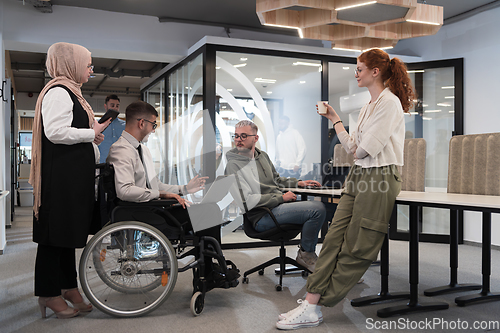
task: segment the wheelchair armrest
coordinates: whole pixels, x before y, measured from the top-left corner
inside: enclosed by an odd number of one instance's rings
[[[155,199],[145,202],[133,202],[125,201],[118,199],[117,201],[117,205],[120,206],[126,206],[135,207],[139,206],[143,207],[147,206],[162,207],[168,207],[173,206],[180,205],[177,200],[173,199]]]

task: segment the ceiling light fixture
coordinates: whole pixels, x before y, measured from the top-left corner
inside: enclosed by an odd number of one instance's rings
[[[419,2],[415,0],[380,0],[376,1],[364,0],[331,0],[327,1],[311,0],[256,0],[256,12],[262,25],[264,25],[298,30],[300,38],[306,38],[326,41],[330,41],[335,49],[360,51],[376,47],[383,48],[396,45],[399,40],[404,39],[427,36],[435,34],[443,24],[443,7]],[[299,12],[295,7],[301,7]],[[366,17],[370,18],[367,23]]]
[[[453,89],[456,87],[454,86],[445,86],[441,87],[441,89]]]
[[[247,61],[248,59],[249,58],[245,58],[243,57],[239,59],[242,61]]]
[[[342,67],[343,70],[348,70],[351,68],[349,67]]]
[[[408,70],[407,72],[408,74],[415,73],[423,73],[426,71],[424,70]]]
[[[362,52],[364,52],[374,49],[379,49],[384,50],[391,49],[394,47],[392,46],[386,46],[384,47],[374,47],[363,50]]]
[[[294,66],[300,65],[307,66],[316,67],[320,67],[323,66],[319,63],[316,63],[302,62],[298,61],[291,64]]]
[[[307,83],[305,82],[307,81],[301,81],[298,83],[303,84]]]
[[[290,26],[277,24],[263,23],[263,25],[274,27],[284,28],[291,29],[296,29],[298,32],[300,38],[304,38],[303,33],[301,28],[297,27]]]
[[[456,97],[454,96],[446,96],[443,98],[448,99],[453,99]]]
[[[364,6],[374,4],[378,2],[376,1],[369,1],[369,2],[358,4],[348,6],[337,8],[334,10],[339,11],[352,8]]]
[[[277,81],[274,79],[266,79],[260,78],[256,78],[255,77],[254,82],[261,83],[274,83]]]
[[[409,19],[405,21],[409,22],[423,24],[431,25],[440,26],[440,24],[435,22],[431,22],[416,20],[411,20]]]
[[[247,66],[246,65],[248,64],[245,63],[241,63],[243,64],[238,64],[232,66],[236,68]]]

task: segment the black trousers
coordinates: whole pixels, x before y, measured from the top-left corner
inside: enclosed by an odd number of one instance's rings
[[[35,296],[44,297],[52,297],[61,295],[61,289],[71,289],[77,287],[77,276],[75,254],[75,248],[65,248],[38,244],[35,266]]]

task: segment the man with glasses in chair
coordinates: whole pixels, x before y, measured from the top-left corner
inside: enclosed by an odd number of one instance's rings
[[[126,124],[121,136],[110,148],[106,162],[113,165],[116,194],[118,199],[125,202],[146,203],[156,199],[173,199],[179,203],[178,207],[169,208],[168,212],[180,223],[185,231],[192,232],[192,227],[187,208],[190,206],[190,202],[181,197],[204,189],[207,177],[194,176],[186,185],[171,185],[162,183],[156,175],[151,154],[148,148],[142,142],[146,141],[149,135],[154,132],[157,126],[156,122],[158,114],[154,107],[144,101],[137,101],[126,107]],[[167,221],[156,210],[146,207],[142,208],[139,206],[126,210],[127,219],[148,223],[162,232],[168,237],[177,237],[180,230]],[[238,283],[239,272],[235,267],[230,274],[224,274],[216,263],[212,263],[212,257],[205,255],[205,275],[207,279],[208,289],[219,287],[235,287]],[[207,220],[222,221],[221,213],[217,204],[189,208],[191,213],[204,216]],[[197,232],[195,236],[210,236],[214,238],[220,243],[220,225]]]
[[[227,159],[226,174],[237,174],[246,204],[248,208],[247,217],[253,223],[255,231],[262,232],[275,227],[272,218],[262,210],[252,210],[252,208],[267,207],[271,210],[279,224],[302,224],[301,240],[296,260],[300,264],[313,272],[315,267],[317,256],[315,252],[318,236],[326,217],[326,210],[324,204],[318,201],[296,201],[297,196],[291,191],[284,193],[279,189],[285,187],[292,188],[297,186],[302,187],[310,186],[317,187],[322,186],[319,182],[312,180],[301,181],[295,178],[289,178],[281,177],[275,169],[268,155],[255,146],[259,139],[257,125],[249,120],[242,120],[235,125],[234,143],[236,147],[227,153]]]

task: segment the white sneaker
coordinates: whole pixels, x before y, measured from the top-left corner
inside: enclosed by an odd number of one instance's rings
[[[300,264],[308,269],[312,272],[314,272],[316,263],[318,257],[315,252],[307,252],[303,251],[299,246],[299,249],[297,253],[296,261]]]
[[[289,330],[296,329],[304,327],[313,327],[318,326],[320,322],[318,316],[316,309],[318,306],[314,304],[310,304],[306,299],[299,305],[300,306],[289,312],[289,315],[285,319],[281,320],[276,323],[276,328],[284,330]]]
[[[291,314],[294,313],[292,312],[298,308],[294,308],[286,313],[283,313],[279,315],[279,321],[281,321],[285,319]],[[321,310],[321,306],[317,306],[316,308],[316,312],[318,316],[318,319],[320,323],[323,321],[323,316]],[[300,305],[303,301],[302,299],[298,299],[297,302]]]

